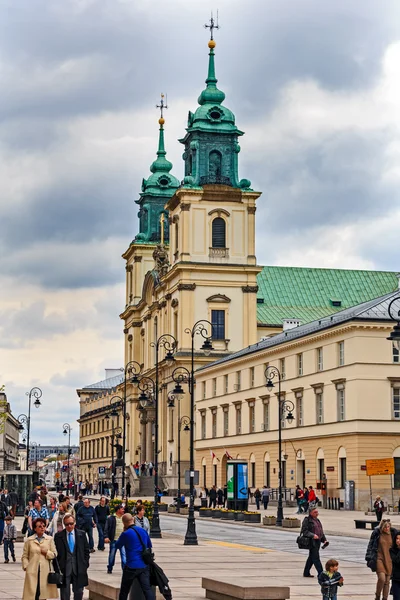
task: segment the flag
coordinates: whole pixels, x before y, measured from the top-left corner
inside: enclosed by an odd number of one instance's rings
[[[233,459],[233,458],[225,448],[224,447],[225,451],[225,454],[228,460],[229,458],[229,460]]]
[[[219,463],[220,461],[216,456],[214,452],[210,449],[210,453],[213,461],[216,458]]]

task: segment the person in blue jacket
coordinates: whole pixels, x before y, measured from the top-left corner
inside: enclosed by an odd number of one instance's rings
[[[134,580],[137,579],[144,594],[145,600],[155,600],[155,595],[150,584],[150,571],[149,566],[145,564],[142,557],[143,548],[139,535],[145,547],[152,548],[152,544],[149,536],[146,531],[142,528],[134,526],[133,516],[130,514],[125,514],[122,518],[124,526],[124,531],[117,540],[116,547],[118,549],[125,547],[126,557],[126,564],[123,571],[119,596],[119,600],[128,600],[129,593]]]

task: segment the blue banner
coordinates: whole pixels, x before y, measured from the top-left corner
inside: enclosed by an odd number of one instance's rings
[[[237,464],[237,474],[238,478],[237,483],[237,498],[240,500],[248,498],[248,465],[243,463]]]

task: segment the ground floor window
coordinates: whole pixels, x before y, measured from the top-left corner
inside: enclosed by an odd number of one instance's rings
[[[255,463],[251,463],[251,487],[256,487],[256,482],[255,484],[256,478],[256,465]]]
[[[340,473],[339,472],[340,481],[339,479],[340,488],[345,488],[345,482],[347,477],[346,470],[346,458],[341,458],[339,459]]]
[[[265,462],[265,485],[268,487],[270,487],[270,462],[268,461],[269,462]]]
[[[206,476],[206,465],[203,465],[203,487],[206,487],[207,483]]]

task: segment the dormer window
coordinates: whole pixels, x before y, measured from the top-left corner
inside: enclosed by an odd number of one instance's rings
[[[209,111],[207,115],[210,121],[217,122],[221,121],[223,114],[223,112],[220,108],[216,106],[217,107],[212,107]]]

